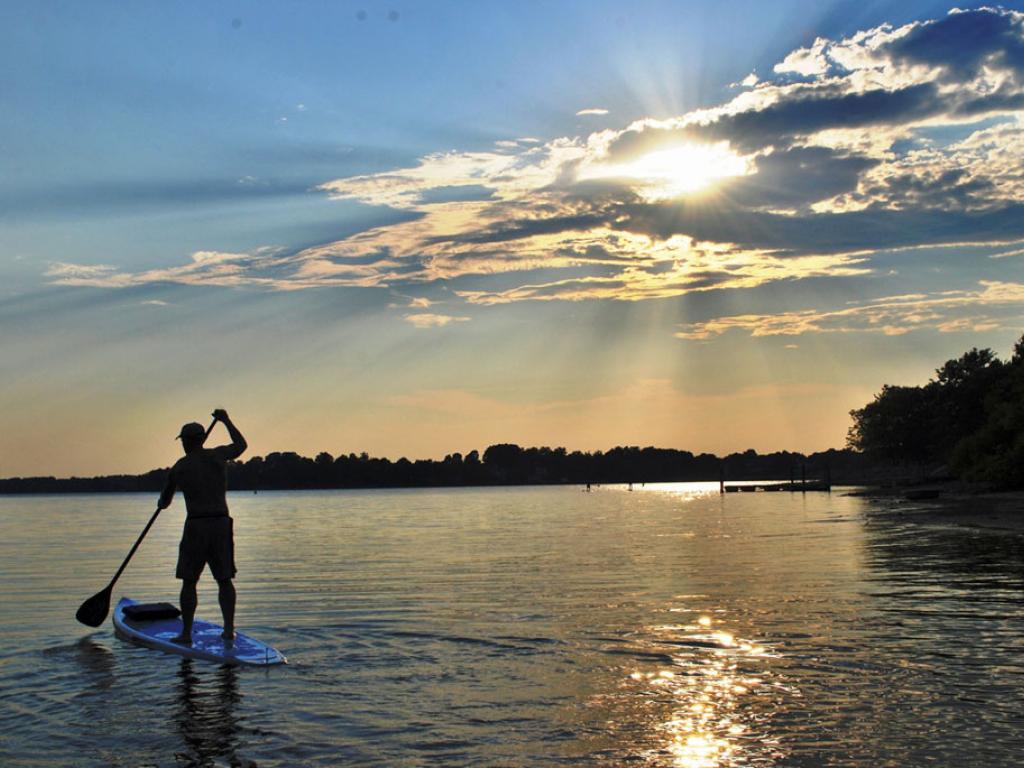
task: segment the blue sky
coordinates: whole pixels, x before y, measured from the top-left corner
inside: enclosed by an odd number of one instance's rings
[[[503,441],[594,449],[629,443],[707,450],[812,450],[842,445],[850,408],[861,406],[884,383],[922,383],[943,360],[978,345],[1005,353],[1022,331],[1024,235],[1020,179],[1024,79],[1021,4],[953,15],[940,3],[309,3],[5,3],[0,53],[5,76],[0,127],[0,475],[134,471],[170,463],[177,426],[222,405],[248,426],[254,453],[287,450],[438,456]]]

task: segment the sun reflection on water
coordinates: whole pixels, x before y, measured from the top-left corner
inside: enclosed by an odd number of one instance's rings
[[[764,675],[751,671],[751,665],[772,656],[764,645],[736,637],[732,632],[715,626],[716,622],[710,615],[700,615],[692,625],[649,627],[657,646],[675,646],[683,650],[671,654],[672,667],[648,671],[635,670],[627,676],[638,694],[668,696],[668,717],[654,725],[657,747],[646,751],[642,756],[646,765],[667,765],[676,768],[727,768],[731,766],[774,763],[776,746],[754,714],[745,710],[745,699],[752,697],[764,683]]]

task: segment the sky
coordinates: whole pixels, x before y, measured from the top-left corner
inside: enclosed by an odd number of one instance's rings
[[[943,361],[979,346],[1007,357],[1024,326],[1024,3],[961,7],[931,2],[586,2],[0,3],[0,391],[0,477],[138,472],[173,462],[179,426],[225,407],[249,440],[252,456],[281,451],[437,458],[502,442],[593,450],[649,444],[701,452],[817,450],[843,446],[850,415],[886,384],[923,384]]]

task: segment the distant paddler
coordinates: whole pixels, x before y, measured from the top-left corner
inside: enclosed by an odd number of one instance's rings
[[[171,469],[158,503],[159,510],[165,509],[171,504],[176,490],[180,489],[184,496],[187,513],[177,562],[176,577],[181,580],[180,606],[182,614],[182,633],[173,641],[185,645],[192,644],[192,627],[197,606],[197,582],[207,563],[219,589],[219,602],[223,617],[224,637],[226,641],[233,641],[236,594],[232,579],[236,575],[233,538],[233,524],[226,501],[226,462],[241,456],[248,444],[223,408],[213,411],[214,421],[207,430],[201,424],[193,422],[183,425],[178,436],[185,454]],[[218,421],[224,424],[233,440],[231,444],[209,449],[203,447],[209,432]]]

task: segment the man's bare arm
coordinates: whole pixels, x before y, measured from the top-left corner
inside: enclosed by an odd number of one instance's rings
[[[244,437],[238,429],[233,423],[227,413],[225,409],[216,409],[212,414],[216,419],[224,424],[228,431],[232,439],[232,444],[225,447],[224,453],[226,458],[231,459],[237,458],[247,449],[248,445]]]
[[[158,508],[162,510],[169,507],[173,499],[176,489],[176,483],[174,479],[173,469],[168,475],[165,486],[159,498],[158,504]]]

